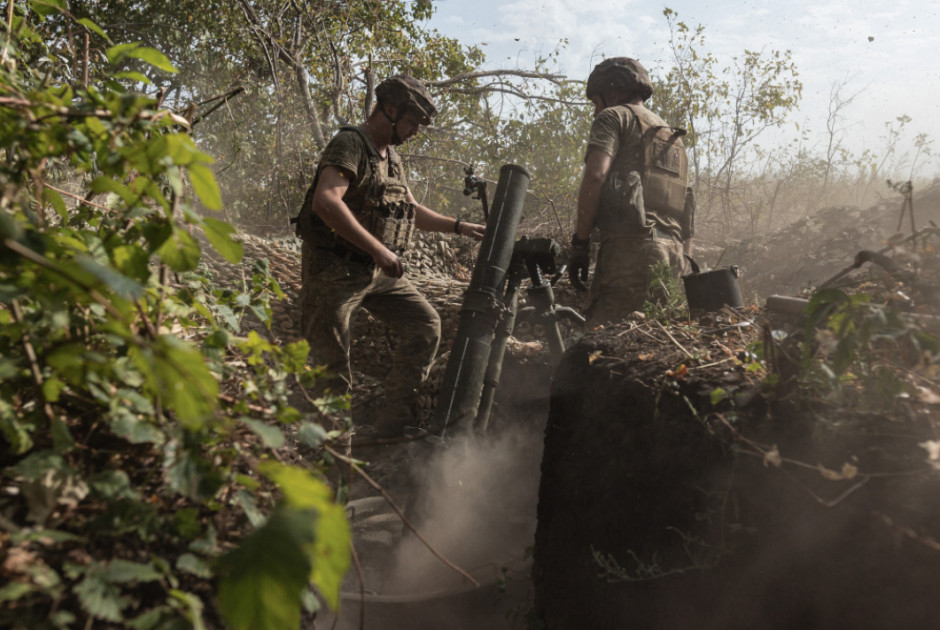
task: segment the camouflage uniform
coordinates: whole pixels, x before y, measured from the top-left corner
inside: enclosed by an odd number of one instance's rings
[[[659,262],[668,264],[676,277],[687,272],[687,264],[683,256],[683,240],[690,236],[691,226],[683,224],[684,218],[650,199],[649,190],[644,194],[639,175],[645,168],[645,153],[644,132],[660,127],[670,128],[660,117],[639,104],[609,106],[594,118],[587,150],[601,150],[612,157],[611,167],[601,195],[596,223],[600,236],[600,248],[586,308],[589,326],[620,320],[633,311],[641,310],[645,301],[658,298],[649,289],[651,268]]]
[[[335,394],[349,393],[353,382],[349,358],[352,318],[361,307],[382,319],[395,333],[399,341],[389,366],[381,422],[388,426],[399,426],[413,422],[416,388],[426,376],[438,348],[441,332],[440,318],[435,310],[407,279],[387,277],[373,262],[369,256],[333,234],[313,213],[311,207],[315,182],[309,191],[301,215],[301,231],[304,239],[302,251],[302,333],[310,345],[312,362],[326,367],[332,375],[328,385]],[[335,166],[354,174],[343,200],[360,221],[375,177],[407,187],[400,156],[389,146],[386,159],[377,159],[377,152],[355,128],[345,128],[334,137],[325,149],[317,172],[328,166]],[[312,220],[313,226],[304,226],[304,219]]]

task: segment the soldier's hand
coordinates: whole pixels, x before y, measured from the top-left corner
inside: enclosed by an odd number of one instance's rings
[[[382,271],[386,275],[393,278],[400,278],[404,272],[404,268],[400,258],[393,252],[384,247],[379,252],[373,255],[373,259],[375,263]]]
[[[576,235],[572,238],[571,251],[569,257],[568,265],[569,279],[574,287],[579,291],[587,291],[586,283],[590,266],[590,243],[589,239],[580,240]]]
[[[480,224],[468,223],[462,222],[460,225],[460,232],[462,235],[471,237],[476,241],[481,241],[485,234],[485,226]]]

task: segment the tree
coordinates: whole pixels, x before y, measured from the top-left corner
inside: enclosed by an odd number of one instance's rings
[[[211,581],[218,584],[218,612],[232,628],[296,628],[311,583],[335,607],[348,560],[349,535],[343,511],[313,467],[280,464],[273,452],[286,440],[280,426],[294,423],[309,446],[321,446],[326,432],[288,403],[287,377],[309,381],[305,342],[276,347],[255,334],[239,337],[239,315],[247,310],[266,322],[280,289],[260,265],[245,290],[216,290],[197,269],[205,243],[233,263],[242,253],[231,226],[210,215],[222,207],[222,196],[211,169],[212,157],[199,149],[186,131],[191,122],[164,107],[160,92],[150,97],[131,88],[177,70],[159,50],[136,42],[114,44],[96,22],[64,13],[64,2],[11,3],[3,23],[0,86],[0,242],[0,481],[9,491],[1,498],[4,558],[0,591],[0,626],[21,629],[108,626],[205,628],[204,614],[213,604]],[[103,55],[92,67],[91,52],[77,75],[71,59],[59,50],[81,39]]]
[[[701,208],[708,214],[717,205],[721,211],[723,224],[727,227],[733,225],[736,211],[744,209],[735,199],[734,188],[738,171],[760,135],[769,128],[782,125],[790,111],[796,107],[802,92],[802,86],[790,51],[745,51],[722,70],[717,70],[717,59],[701,51],[705,44],[704,27],[700,25],[693,29],[680,20],[676,12],[666,7],[663,13],[670,28],[670,48],[674,65],[659,84],[655,104],[674,122],[682,121],[692,131],[689,140],[696,179],[696,193]]]

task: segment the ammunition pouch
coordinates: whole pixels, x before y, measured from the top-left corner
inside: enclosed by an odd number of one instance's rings
[[[688,159],[681,137],[686,134],[685,130],[661,126],[655,126],[645,131],[643,140],[645,171],[643,175],[644,196],[646,204],[650,209],[681,222],[686,204],[688,181]]]
[[[415,205],[405,201],[399,201],[391,204],[381,204],[370,209],[368,220],[365,226],[373,236],[389,249],[401,254],[409,248],[415,229]]]
[[[359,135],[369,155],[369,168],[362,176],[369,185],[362,204],[350,208],[359,224],[389,249],[400,254],[409,248],[415,230],[415,205],[408,201],[408,190],[401,172],[401,163],[393,148],[389,147],[388,169],[380,168],[380,160],[371,143],[357,127],[342,127],[346,131],[353,131]],[[345,239],[337,235],[313,210],[313,200],[320,173],[319,168],[313,182],[306,193],[300,213],[291,220],[297,236],[319,249],[331,251],[345,257],[346,252],[350,252],[357,258],[372,260],[370,256]]]
[[[611,173],[605,182],[601,192],[598,211],[597,226],[603,231],[638,233],[648,229],[644,197],[644,188],[641,176],[637,171],[631,171],[625,176],[621,173]]]
[[[641,138],[636,154],[615,156],[615,167],[609,175],[602,189],[597,224],[601,230],[635,234],[648,233],[652,227],[660,226],[683,240],[689,238],[693,229],[694,198],[688,185],[688,157],[682,140],[685,130],[664,125],[661,119],[641,106],[626,104],[640,128]]]

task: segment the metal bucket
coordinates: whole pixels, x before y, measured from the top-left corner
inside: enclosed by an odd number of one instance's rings
[[[690,312],[714,311],[720,309],[724,306],[740,307],[744,306],[739,279],[739,271],[736,264],[726,268],[688,274],[682,277]]]

